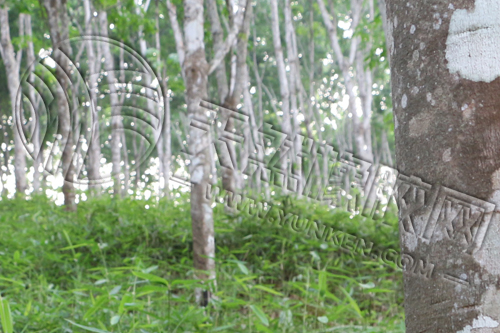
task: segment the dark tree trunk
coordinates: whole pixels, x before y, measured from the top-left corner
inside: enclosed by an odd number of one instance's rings
[[[391,61],[397,166],[401,174],[422,179],[400,177],[398,196],[400,212],[400,236],[404,274],[406,325],[407,333],[434,332],[469,332],[480,333],[500,331],[500,231],[499,216],[495,207],[500,201],[500,96],[499,28],[500,2],[485,0],[418,1],[387,0],[387,27]]]

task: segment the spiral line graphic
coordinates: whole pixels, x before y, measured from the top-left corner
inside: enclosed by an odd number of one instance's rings
[[[24,71],[18,92],[14,114],[14,121],[23,143],[31,158],[36,159],[41,155],[43,168],[46,173],[54,175],[61,169],[61,153],[64,149],[61,144],[66,141],[70,134],[73,138],[72,159],[76,177],[71,181],[80,184],[99,184],[111,181],[113,177],[119,176],[100,168],[100,177],[92,178],[89,174],[89,148],[92,142],[100,145],[102,162],[105,155],[110,155],[112,124],[120,124],[117,129],[120,134],[120,150],[121,162],[126,158],[136,166],[142,164],[148,159],[160,137],[164,122],[163,95],[157,76],[147,61],[137,52],[125,44],[109,38],[96,36],[83,36],[67,40],[72,50],[71,55],[66,54],[60,49],[40,53],[40,57]],[[61,122],[58,115],[57,91],[63,90],[69,111],[70,129],[67,137],[62,137]],[[113,68],[106,70],[106,60],[101,51],[106,47],[110,50],[113,60]],[[93,66],[89,66],[88,47],[93,47],[97,56]],[[56,72],[59,68],[70,85],[64,90],[64,86],[57,78]],[[131,146],[140,147],[139,155],[132,152]],[[114,82],[109,82],[108,77],[115,77]],[[59,57],[52,57],[57,50]],[[96,68],[92,73],[90,67]]]

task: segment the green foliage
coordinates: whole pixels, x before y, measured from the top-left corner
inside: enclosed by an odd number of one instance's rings
[[[402,332],[402,283],[399,269],[357,254],[348,252],[309,235],[271,224],[268,220],[256,218],[246,211],[235,213],[221,204],[215,207],[217,282],[215,297],[207,308],[199,308],[194,301],[194,288],[205,288],[192,275],[192,243],[188,196],[184,193],[174,193],[174,199],[160,202],[128,199],[117,201],[107,197],[81,202],[76,213],[68,213],[44,197],[34,197],[28,201],[3,199],[0,203],[0,234],[9,236],[0,238],[0,289],[2,296],[1,321],[3,332],[286,332],[325,332],[337,328],[344,332]],[[374,242],[376,247],[397,248],[397,225],[394,216],[389,219],[390,226],[383,227],[358,216],[352,218],[345,212],[330,210],[326,207],[284,197],[275,197],[275,204],[307,218],[318,219],[327,224]]]

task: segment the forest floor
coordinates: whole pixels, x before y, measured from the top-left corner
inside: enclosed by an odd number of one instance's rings
[[[373,253],[389,249],[395,252],[399,249],[396,213],[388,213],[389,218],[383,226],[365,218],[309,202],[280,197],[273,201],[285,210],[309,221],[318,221],[331,230],[340,230],[345,244],[319,237],[300,226],[282,226],[265,218],[260,218],[246,208],[234,213],[220,203],[214,210],[217,274],[216,296],[205,309],[197,306],[194,297],[194,288],[202,286],[193,276],[191,225],[188,195],[179,193],[169,200],[137,200],[130,198],[118,200],[106,197],[79,202],[77,212],[67,212],[43,196],[27,200],[3,198],[0,203],[0,318],[4,333],[44,332],[291,332],[404,332],[402,277],[401,269],[394,263],[356,250],[348,251],[346,239],[350,238]]]

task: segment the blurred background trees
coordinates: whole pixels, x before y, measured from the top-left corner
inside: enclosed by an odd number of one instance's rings
[[[208,194],[210,188],[218,185],[228,192],[269,199],[286,194],[305,199],[313,187],[322,193],[330,184],[331,168],[327,146],[338,152],[348,152],[365,161],[393,166],[394,154],[392,107],[389,92],[389,69],[383,28],[385,13],[373,0],[262,1],[240,0],[93,0],[21,1],[3,1],[0,11],[1,36],[0,89],[0,184],[4,198],[19,196],[30,198],[42,194],[71,211],[90,197],[110,196],[127,200],[152,200],[173,204],[180,193],[190,192],[189,202],[193,239],[193,261],[197,277],[203,280],[215,278],[214,201]],[[353,193],[348,179],[342,186],[345,197]],[[289,178],[284,184],[276,179],[276,169]],[[206,304],[210,294],[197,294],[200,301]],[[214,121],[205,134],[199,127]]]
[[[225,129],[241,133],[248,130],[258,140],[258,132],[264,122],[295,139],[292,157],[282,168],[296,167],[306,169],[297,155],[301,143],[294,138],[303,134],[318,142],[331,144],[339,151],[348,151],[365,160],[392,164],[394,143],[388,82],[389,78],[382,17],[377,4],[372,1],[319,1],[315,2],[285,1],[208,1],[203,4],[203,45],[207,65],[203,72],[207,75],[206,94],[203,99],[249,116],[247,124],[235,123],[227,112],[221,111],[219,122],[228,123]],[[127,96],[116,91],[115,82],[126,85],[132,82],[121,82],[120,72],[128,70],[118,49],[98,49],[89,41],[71,57],[80,59],[80,69],[84,74],[100,73],[88,76],[94,89],[88,89],[93,105],[99,105],[95,113],[113,112],[113,125],[93,124],[100,143],[91,142],[81,177],[99,179],[107,166],[111,166],[114,181],[102,184],[104,190],[117,195],[142,195],[147,188],[160,196],[168,195],[170,186],[177,186],[170,179],[181,170],[188,170],[188,163],[182,152],[187,150],[190,125],[189,101],[190,77],[186,73],[186,61],[191,61],[186,38],[190,38],[189,23],[185,21],[185,4],[179,1],[89,1],[82,4],[62,1],[52,9],[37,2],[6,1],[2,14],[2,78],[1,103],[3,138],[1,147],[2,169],[2,189],[8,196],[18,192],[30,195],[40,189],[56,199],[61,195],[52,189],[53,178],[39,172],[41,161],[26,157],[22,145],[13,132],[13,112],[19,81],[34,61],[39,62],[42,54],[51,50],[59,43],[58,37],[105,36],[124,43],[146,58],[157,76],[144,84],[164,87],[163,113],[168,113],[159,142],[142,164],[135,160],[147,149],[144,142],[124,130],[119,106]],[[229,144],[219,152],[215,146],[209,148],[215,180],[222,180],[225,189],[247,191],[261,185],[242,175],[252,153],[249,140],[243,145]],[[106,101],[97,103],[96,91],[105,91],[102,76],[109,84]],[[33,126],[30,136],[35,132],[36,122],[25,118],[23,127]],[[10,175],[15,175],[16,189],[9,185]],[[269,157],[277,147],[270,146],[264,154]],[[144,99],[136,108],[145,108],[148,101]],[[88,187],[76,187],[84,192]],[[76,201],[81,200],[81,195],[77,194]],[[66,161],[60,167],[67,168]]]

